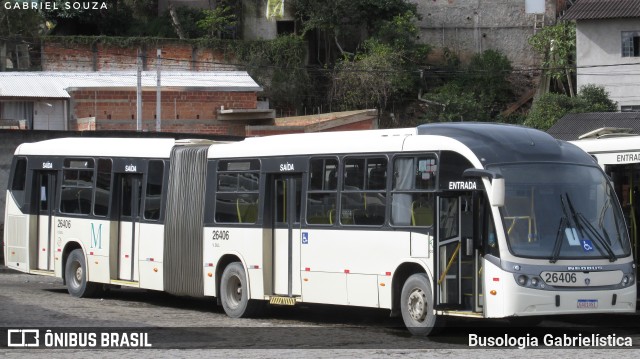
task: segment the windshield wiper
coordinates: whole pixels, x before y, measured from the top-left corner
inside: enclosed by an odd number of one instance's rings
[[[598,232],[582,213],[576,212],[573,206],[570,198],[566,192],[564,195],[567,201],[569,209],[571,212],[581,237],[584,237],[584,233],[585,231],[580,223],[581,222],[591,234],[593,239],[595,239],[597,243],[599,243],[598,249],[602,246],[608,255],[611,263],[617,260],[617,258],[614,253],[609,244]],[[565,210],[564,203],[563,204],[563,210]]]
[[[550,263],[554,263],[557,262],[562,244],[562,239],[565,231],[567,227],[567,221],[568,221],[566,217],[562,217],[560,223],[554,245],[553,251],[550,259],[549,260]]]
[[[612,249],[605,239],[600,235],[590,222],[579,212],[577,215],[580,221],[582,221],[589,231],[597,241],[605,250],[609,256],[609,262],[613,262],[617,260],[616,256]]]

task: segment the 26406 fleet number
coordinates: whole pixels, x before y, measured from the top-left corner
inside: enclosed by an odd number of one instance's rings
[[[543,272],[542,275],[545,282],[549,284],[562,284],[577,283],[577,274],[573,272]]]

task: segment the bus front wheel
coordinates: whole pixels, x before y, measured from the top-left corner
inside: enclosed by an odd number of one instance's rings
[[[400,307],[403,320],[409,331],[414,335],[426,336],[431,334],[436,324],[436,315],[434,309],[432,291],[426,274],[422,273],[418,273],[410,276],[406,281],[403,286],[400,299]]]
[[[249,295],[247,283],[247,278],[245,270],[240,262],[233,262],[228,265],[223,272],[221,279],[221,300],[224,311],[229,317],[236,318],[249,317],[255,315],[260,303],[249,299]]]
[[[65,279],[67,288],[70,295],[80,298],[93,297],[99,288],[96,283],[91,283],[87,281],[87,268],[85,258],[82,249],[76,249],[72,251],[67,259],[65,267]]]

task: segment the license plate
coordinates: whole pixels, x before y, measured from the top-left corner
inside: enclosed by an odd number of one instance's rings
[[[598,300],[588,299],[578,299],[577,304],[577,308],[588,309],[593,309],[598,308]]]

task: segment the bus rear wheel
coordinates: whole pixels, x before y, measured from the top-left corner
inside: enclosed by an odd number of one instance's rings
[[[65,267],[65,281],[69,294],[75,297],[82,298],[90,297],[96,294],[99,288],[99,285],[95,283],[91,283],[87,281],[87,268],[85,258],[82,249],[76,249],[72,251],[67,259]]]
[[[221,290],[220,292],[222,305],[225,312],[229,317],[236,318],[243,318],[252,316],[257,313],[260,303],[254,300],[250,300],[247,283],[247,277],[244,268],[240,262],[233,262],[228,265],[223,272],[221,279]]]
[[[436,323],[436,315],[434,309],[432,291],[426,274],[422,273],[418,273],[411,276],[407,279],[403,286],[400,299],[400,306],[402,317],[406,327],[413,335],[426,336],[432,333]]]

